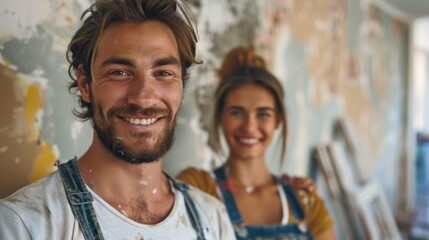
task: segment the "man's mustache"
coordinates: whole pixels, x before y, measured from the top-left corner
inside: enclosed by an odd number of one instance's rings
[[[155,107],[143,108],[137,105],[133,104],[127,104],[126,106],[118,107],[113,107],[109,110],[107,114],[109,118],[113,117],[116,115],[139,115],[137,114],[146,115],[153,115],[157,116],[161,115],[161,116],[169,118],[171,114],[169,113],[171,112],[166,109],[158,108]]]

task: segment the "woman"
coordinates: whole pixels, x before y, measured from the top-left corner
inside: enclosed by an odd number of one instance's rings
[[[282,160],[285,153],[287,126],[285,108],[283,102],[283,90],[279,81],[267,71],[264,60],[260,57],[255,55],[251,48],[238,47],[229,52],[226,56],[219,72],[220,82],[215,93],[215,111],[212,132],[214,148],[218,153],[222,153],[220,140],[221,129],[229,148],[229,154],[224,165],[216,169],[211,173],[193,168],[187,169],[176,177],[218,198],[222,199],[226,206],[238,239],[264,238],[269,239],[288,239],[294,237],[303,237],[303,239],[335,239],[332,219],[324,205],[323,201],[315,192],[293,189],[283,177],[275,177],[269,172],[265,159],[265,154],[276,129],[281,127],[282,143]]]

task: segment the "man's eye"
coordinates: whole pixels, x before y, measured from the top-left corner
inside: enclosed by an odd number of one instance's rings
[[[126,75],[126,72],[121,70],[117,70],[119,71],[115,71],[111,73],[110,74],[114,76],[122,76]]]
[[[117,81],[123,81],[132,79],[133,76],[132,73],[125,70],[113,70],[109,72],[108,73],[106,80]]]
[[[167,76],[171,76],[172,74],[170,72],[166,71],[160,71],[155,74],[157,76],[162,76],[160,77]]]

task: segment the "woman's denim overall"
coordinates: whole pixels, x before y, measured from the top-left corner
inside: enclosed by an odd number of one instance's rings
[[[234,227],[237,239],[292,239],[296,240],[313,239],[310,231],[306,227],[304,220],[304,213],[296,195],[289,184],[282,182],[282,186],[284,190],[294,215],[297,222],[284,225],[261,225],[257,226],[245,225],[237,207],[232,193],[230,184],[229,184],[226,176],[224,167],[222,166],[214,171],[217,183],[220,188],[229,216]]]
[[[76,159],[71,159],[66,163],[58,165],[58,169],[73,213],[76,218],[77,219],[84,236],[86,240],[100,239],[104,239],[101,229],[92,204],[93,199],[91,194],[86,187],[76,163]],[[187,191],[190,187],[186,184],[178,182],[166,175],[171,181],[174,187],[183,194],[188,215],[193,227],[197,231],[197,240],[204,240],[205,238],[198,213],[194,203]]]

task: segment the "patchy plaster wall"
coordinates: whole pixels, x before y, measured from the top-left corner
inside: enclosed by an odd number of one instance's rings
[[[273,145],[268,156],[270,167],[276,172],[280,171],[292,174],[306,174],[311,164],[310,151],[314,144],[332,139],[332,124],[338,116],[343,115],[349,118],[357,132],[367,156],[369,168],[380,179],[390,196],[394,196],[396,169],[401,143],[400,134],[403,123],[404,101],[407,71],[407,54],[408,26],[377,8],[358,0],[307,0],[270,0],[238,1],[220,0],[189,0],[199,20],[200,41],[198,45],[198,56],[206,63],[192,69],[190,79],[178,124],[176,143],[164,162],[165,170],[174,175],[184,168],[191,165],[207,169],[224,161],[213,155],[210,149],[206,130],[210,119],[211,96],[216,82],[215,71],[225,53],[236,45],[253,43],[258,51],[267,59],[273,72],[280,78],[285,89],[289,126],[288,148],[285,164],[278,169],[278,146]],[[82,154],[90,144],[92,131],[88,123],[81,123],[72,116],[71,111],[77,104],[67,91],[68,76],[65,55],[67,44],[78,23],[78,19],[82,11],[89,3],[85,0],[14,0],[0,2],[0,70],[1,82],[0,155],[0,197],[3,197],[29,182],[47,174],[54,169],[53,162],[58,158],[65,160]]]
[[[0,197],[5,197],[19,188],[48,174],[55,169],[54,164],[58,158],[69,158],[83,153],[89,143],[90,134],[83,135],[83,124],[77,124],[71,113],[75,104],[67,90],[68,79],[65,52],[69,40],[77,24],[78,19],[84,7],[90,5],[84,1],[41,0],[29,1],[0,1],[0,80],[1,107],[0,130]]]

